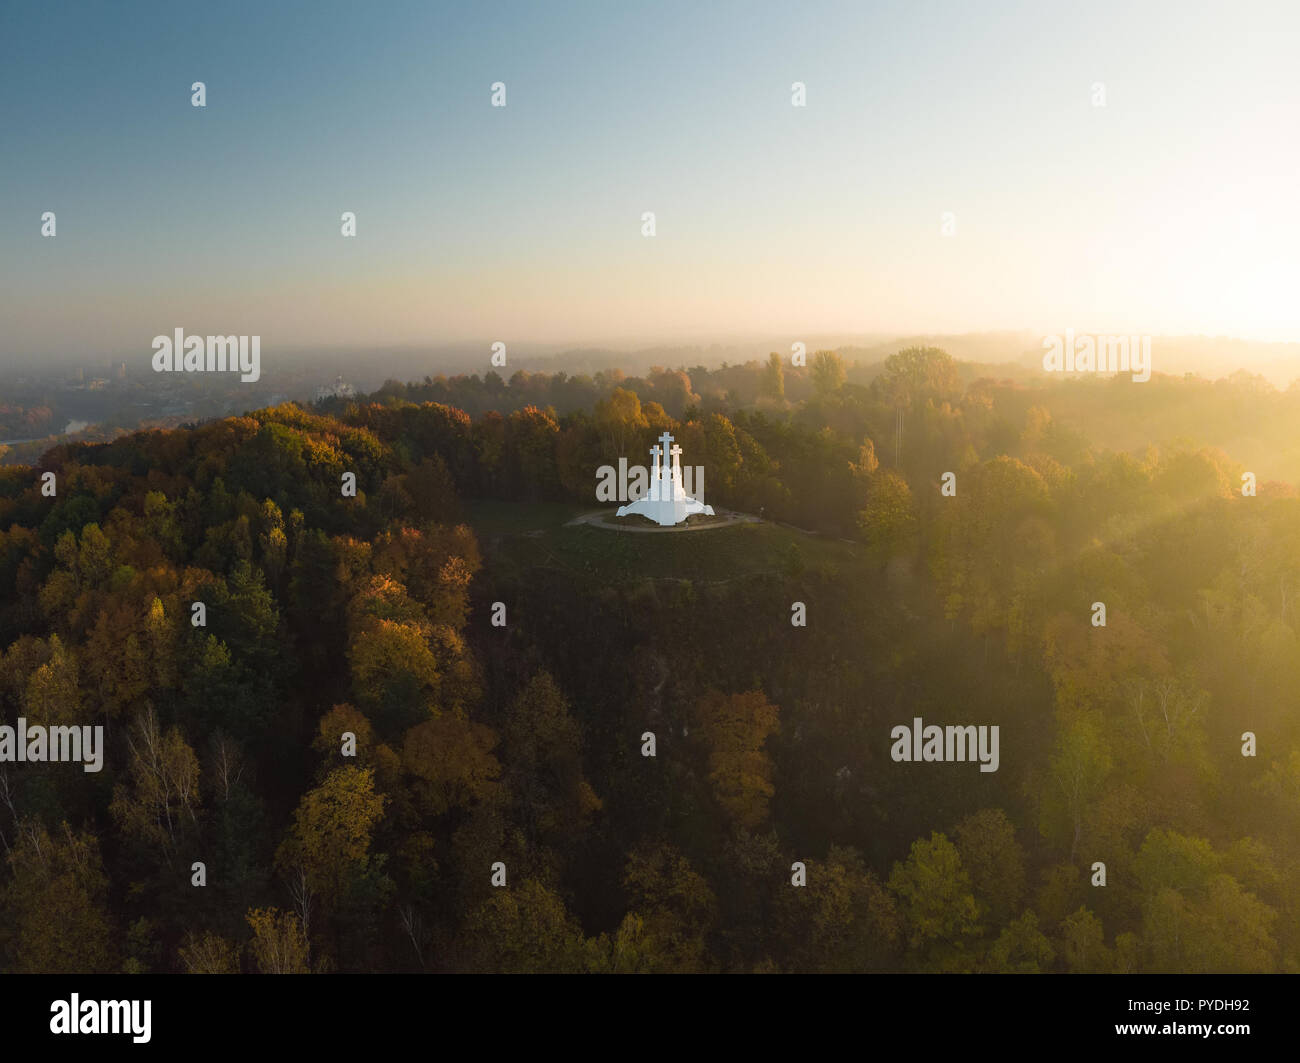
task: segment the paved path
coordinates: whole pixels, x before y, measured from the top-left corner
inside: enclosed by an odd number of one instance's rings
[[[748,523],[762,523],[761,518],[750,514],[745,514],[732,511],[718,511],[716,520],[691,524],[687,523],[666,527],[633,523],[621,524],[613,520],[617,509],[606,509],[583,514],[567,522],[566,527],[587,524],[597,527],[626,532],[645,533],[694,532],[710,530]]]

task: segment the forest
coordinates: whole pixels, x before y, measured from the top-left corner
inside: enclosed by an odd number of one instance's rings
[[[278,406],[204,423],[52,448],[33,466],[0,466],[0,725],[104,727],[103,771],[62,763],[0,763],[0,970],[25,973],[638,972],[1300,972],[1300,386],[1279,392],[1258,377],[1005,378],[932,347],[910,347],[869,366],[820,350],[802,367],[775,353],[766,362],[576,376],[522,372],[391,382],[365,398]],[[706,473],[707,502],[764,518],[755,524],[660,537],[567,525],[595,502],[596,469],[624,457],[638,463],[665,429]],[[999,727],[999,766],[892,760],[892,728],[926,723]]]

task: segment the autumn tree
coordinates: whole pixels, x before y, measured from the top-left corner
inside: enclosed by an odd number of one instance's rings
[[[370,722],[362,712],[348,703],[333,705],[319,720],[312,743],[313,750],[325,758],[326,762],[331,764],[348,763],[361,767],[370,766],[376,744]],[[340,761],[344,734],[352,734],[355,740],[355,759]]]
[[[544,411],[530,405],[511,414],[508,423],[508,478],[512,495],[525,497],[532,501],[553,498],[558,491],[558,478],[555,466],[555,444],[559,429],[553,409]]]
[[[129,756],[127,782],[114,787],[111,811],[127,834],[162,852],[169,863],[173,860],[181,840],[192,835],[198,824],[201,802],[199,786],[200,770],[198,758],[177,727],[162,729],[153,710],[149,709],[136,719],[127,736]]]
[[[312,889],[327,900],[334,900],[347,886],[351,877],[366,870],[373,829],[383,813],[385,798],[374,792],[373,770],[351,766],[332,769],[322,784],[304,795],[295,812],[292,831],[276,853],[276,866],[289,876],[300,867]]]
[[[717,916],[717,901],[707,879],[696,871],[681,853],[668,844],[640,845],[629,854],[623,877],[631,908],[613,943],[615,968],[662,972],[700,972],[708,969],[709,963],[706,938]],[[628,953],[619,950],[633,950],[638,958],[634,964]]]
[[[359,704],[388,736],[426,717],[439,686],[440,672],[430,639],[434,632],[419,604],[409,597],[401,583],[389,577],[375,576],[353,602],[348,653],[354,691]]]
[[[265,974],[310,974],[308,939],[298,918],[294,913],[272,908],[249,909],[246,919],[253,932],[248,948],[258,972]]]
[[[7,967],[16,973],[72,974],[107,973],[114,969],[114,934],[106,911],[109,885],[101,863],[99,845],[92,834],[73,831],[66,821],[53,836],[36,819],[24,819],[18,825],[17,836],[6,857],[11,879],[0,895],[0,909],[6,916],[0,923],[0,944],[8,958]]]
[[[434,453],[416,464],[404,477],[404,488],[411,499],[413,514],[418,521],[428,521],[451,524],[460,519],[460,508],[454,481],[445,461],[440,454]]]
[[[33,724],[52,725],[65,725],[83,722],[82,699],[78,682],[79,672],[75,652],[63,643],[57,634],[51,634],[49,641],[49,658],[32,672],[26,684],[24,708],[26,714]]]
[[[409,729],[404,738],[401,757],[403,770],[410,776],[421,807],[436,816],[463,805],[490,798],[494,795],[501,768],[493,753],[498,737],[489,727],[469,721],[456,712],[447,712]]]
[[[850,847],[832,846],[825,861],[805,861],[806,886],[781,892],[783,952],[792,971],[842,973],[886,970],[897,962],[900,942],[901,921],[894,897],[867,867],[860,853]]]
[[[197,934],[191,930],[177,953],[187,974],[239,974],[238,952],[234,944],[218,935],[208,931]]]
[[[638,449],[637,443],[648,424],[642,412],[640,399],[635,392],[622,388],[615,388],[608,398],[597,403],[593,415],[594,424],[601,435],[605,454],[612,460],[620,456],[628,456]]]
[[[751,692],[728,695],[712,690],[696,703],[693,714],[695,733],[706,751],[708,776],[714,794],[729,821],[751,831],[764,823],[768,814],[768,803],[774,792],[771,760],[764,748],[767,738],[779,729],[779,708],[768,701],[760,689]]]
[[[548,672],[539,672],[521,689],[508,710],[504,733],[506,777],[519,817],[529,836],[545,844],[569,847],[602,804],[583,773],[581,731],[563,695]]]
[[[535,880],[528,879],[512,886],[493,890],[489,898],[470,913],[460,935],[459,948],[464,970],[480,973],[575,973],[587,969],[590,954],[580,928],[558,895]]]

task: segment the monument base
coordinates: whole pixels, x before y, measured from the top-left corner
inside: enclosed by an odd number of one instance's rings
[[[652,500],[644,498],[618,508],[616,515],[620,517],[634,514],[642,516],[664,527],[680,524],[690,516],[699,514],[711,516],[715,515],[712,506],[701,503],[694,499],[687,497],[673,500]]]

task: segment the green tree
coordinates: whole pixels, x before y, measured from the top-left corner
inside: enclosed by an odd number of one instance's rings
[[[819,395],[826,396],[834,394],[845,384],[846,374],[843,359],[836,352],[828,350],[820,350],[814,353],[810,369],[814,386]]]
[[[1040,808],[1040,829],[1047,838],[1060,847],[1068,847],[1070,862],[1075,858],[1090,808],[1110,774],[1112,761],[1098,714],[1088,714],[1067,722],[1059,734],[1050,762],[1048,783]]]
[[[1031,910],[1027,910],[1021,916],[1005,927],[990,948],[983,967],[986,971],[994,973],[1037,973],[1049,969],[1056,953],[1048,939],[1039,929],[1037,915]]]
[[[506,776],[518,816],[530,838],[567,848],[574,843],[602,803],[583,774],[581,732],[565,698],[548,672],[540,672],[521,689],[508,710],[504,734]]]
[[[1114,958],[1105,944],[1102,922],[1085,907],[1081,907],[1060,924],[1060,953],[1068,971],[1072,973],[1109,973],[1113,968]]]
[[[1025,853],[1016,839],[1014,826],[1001,809],[984,809],[962,820],[955,829],[955,843],[963,866],[969,875],[976,893],[988,912],[990,920],[996,925],[1005,924],[1019,907],[1025,891]]]
[[[878,560],[885,561],[904,550],[915,533],[917,522],[911,491],[905,479],[893,471],[883,470],[871,476],[866,505],[858,514],[858,526],[865,540]]]
[[[785,396],[785,386],[783,364],[781,357],[777,352],[771,352],[763,372],[763,380],[761,391],[764,396],[777,402],[783,401]]]
[[[873,384],[874,391],[893,407],[911,408],[922,405],[929,400],[937,403],[957,397],[961,388],[956,361],[942,349],[934,347],[911,346],[885,359],[884,371]]]
[[[978,911],[969,876],[963,867],[958,850],[943,833],[934,832],[929,838],[915,841],[905,862],[894,864],[888,883],[889,890],[895,896],[902,919],[905,938],[923,970],[956,972],[970,970],[974,959],[970,952],[972,940],[979,934]]]

